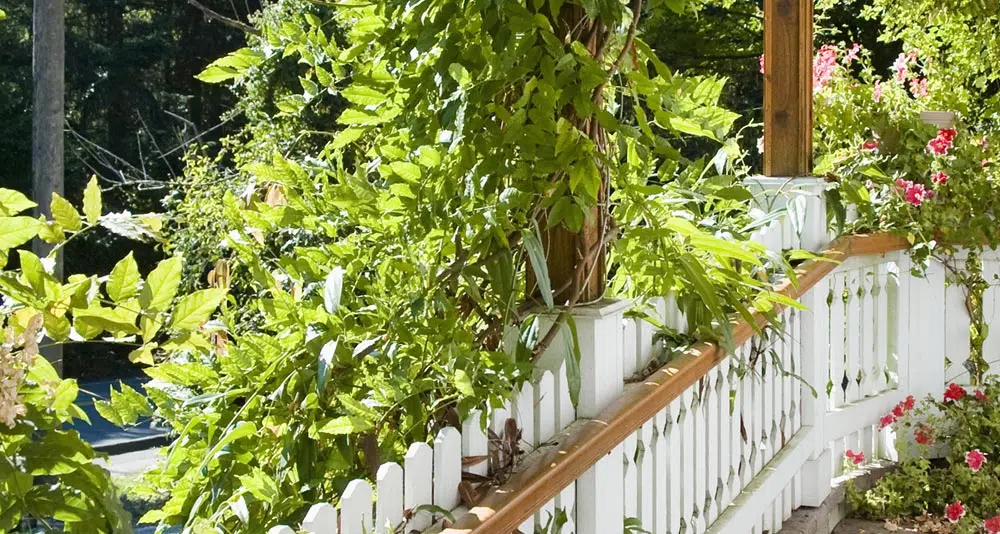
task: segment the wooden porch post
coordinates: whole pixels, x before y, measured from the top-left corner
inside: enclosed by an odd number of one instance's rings
[[[764,102],[764,175],[770,177],[808,177],[812,171],[812,98],[813,16],[813,0],[764,0],[764,47],[765,69]]]

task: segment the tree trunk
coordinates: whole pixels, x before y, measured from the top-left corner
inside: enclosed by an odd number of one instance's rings
[[[50,205],[53,193],[64,194],[64,79],[65,41],[64,0],[35,0],[33,7],[33,117],[32,140],[33,198],[38,204],[37,213],[50,217]],[[62,347],[57,345],[44,348],[42,354],[62,373]],[[52,247],[37,238],[34,242],[34,251],[40,256],[47,255]],[[57,254],[54,275],[62,280],[62,256]]]

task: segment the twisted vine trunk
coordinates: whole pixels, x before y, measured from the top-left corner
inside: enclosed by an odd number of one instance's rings
[[[561,224],[549,229],[543,214],[538,224],[542,231],[542,241],[546,252],[547,266],[556,304],[570,307],[599,300],[603,297],[607,283],[607,243],[612,224],[608,201],[609,173],[601,156],[607,153],[607,134],[592,116],[582,117],[571,104],[562,111],[562,116],[593,142],[596,148],[596,162],[601,178],[597,204],[586,214],[581,230],[575,233]],[[611,31],[600,19],[589,19],[582,7],[575,5],[563,5],[558,20],[551,21],[561,34],[569,36],[568,42],[581,41],[599,64],[612,36]],[[598,88],[591,98],[597,107],[603,105],[603,88]],[[568,175],[561,172],[553,180],[566,180]]]

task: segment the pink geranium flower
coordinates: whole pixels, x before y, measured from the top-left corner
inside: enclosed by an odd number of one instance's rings
[[[1000,534],[1000,515],[992,518],[985,520],[983,526],[988,534]]]
[[[868,140],[863,143],[862,149],[868,151],[875,151],[879,148],[880,144],[877,140]]]
[[[875,80],[873,87],[873,99],[876,103],[880,102],[883,96],[883,91],[882,87],[881,80]]]
[[[935,195],[922,184],[912,182],[908,180],[904,180],[900,178],[896,180],[897,185],[902,192],[906,201],[914,206],[919,206],[926,200],[931,198]]]
[[[966,391],[962,387],[955,383],[950,383],[946,390],[944,394],[944,402],[952,402],[960,400],[966,396]]]
[[[908,411],[912,410],[915,406],[915,399],[912,395],[908,395],[904,400],[902,404],[905,410]]]
[[[910,81],[910,90],[915,98],[925,98],[928,94],[928,82],[926,78],[916,78]]]
[[[931,175],[932,182],[936,185],[939,186],[945,185],[949,181],[950,177],[948,174],[939,171]]]
[[[862,47],[859,43],[854,43],[850,49],[846,52],[844,59],[844,64],[849,64],[853,61],[859,59],[859,53]]]
[[[765,56],[761,55],[759,59],[759,70],[760,74],[765,74]]]
[[[849,449],[845,453],[845,457],[849,460],[855,465],[859,465],[863,464],[865,460],[865,456],[863,451],[858,452],[856,453]]]
[[[894,72],[896,81],[902,83],[906,80],[909,65],[910,61],[910,57],[904,53],[900,53],[890,70]]]
[[[981,469],[986,460],[986,455],[976,448],[966,453],[965,460],[969,468],[975,473]]]
[[[834,70],[837,63],[837,48],[829,44],[821,47],[817,53],[813,63],[813,81],[814,91],[820,91],[824,89],[832,79]]]
[[[964,516],[966,512],[965,508],[960,501],[956,501],[946,507],[945,513],[946,517],[951,523],[956,523]]]

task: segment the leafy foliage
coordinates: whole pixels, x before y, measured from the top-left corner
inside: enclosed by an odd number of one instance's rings
[[[11,250],[37,237],[54,245],[45,259],[25,250],[17,250],[19,269],[0,270],[0,325],[3,329],[0,351],[0,509],[0,528],[6,531],[18,527],[23,518],[41,521],[51,529],[51,521],[60,521],[67,532],[131,532],[131,519],[121,506],[107,472],[94,463],[95,453],[76,431],[65,428],[75,420],[89,422],[85,413],[74,404],[79,390],[75,380],[61,379],[49,362],[39,354],[41,340],[47,345],[82,342],[100,338],[102,342],[133,343],[138,335],[144,343],[132,353],[148,356],[150,364],[159,340],[177,351],[205,335],[191,326],[181,330],[177,313],[168,314],[180,277],[177,258],[164,261],[144,283],[131,253],[119,262],[105,280],[96,276],[70,275],[64,284],[51,274],[55,256],[67,242],[103,225],[109,219],[151,232],[146,215],[132,218],[119,214],[101,214],[102,198],[95,179],[91,181],[84,196],[83,215],[69,202],[55,194],[51,203],[52,221],[20,214],[36,205],[16,191],[0,188],[0,225],[5,229],[0,245],[0,263],[6,264]],[[112,405],[130,407],[124,412],[112,409],[110,404],[98,402],[98,411],[113,422],[129,425],[152,411],[141,395],[124,387],[122,392],[112,392]],[[211,310],[202,302],[196,314],[207,318],[219,301],[214,299]],[[158,298],[141,298],[140,292]]]
[[[982,532],[984,520],[995,518],[1000,507],[998,448],[1000,437],[1000,384],[996,377],[990,377],[982,388],[967,392],[953,383],[942,400],[929,398],[893,423],[900,455],[900,467],[878,481],[872,490],[863,493],[853,488],[848,493],[850,504],[863,516],[884,519],[919,516],[925,513],[944,515],[946,505],[961,502],[966,515],[958,521],[956,532]],[[943,452],[947,456],[942,460],[929,460]],[[981,453],[986,459],[977,458]]]

